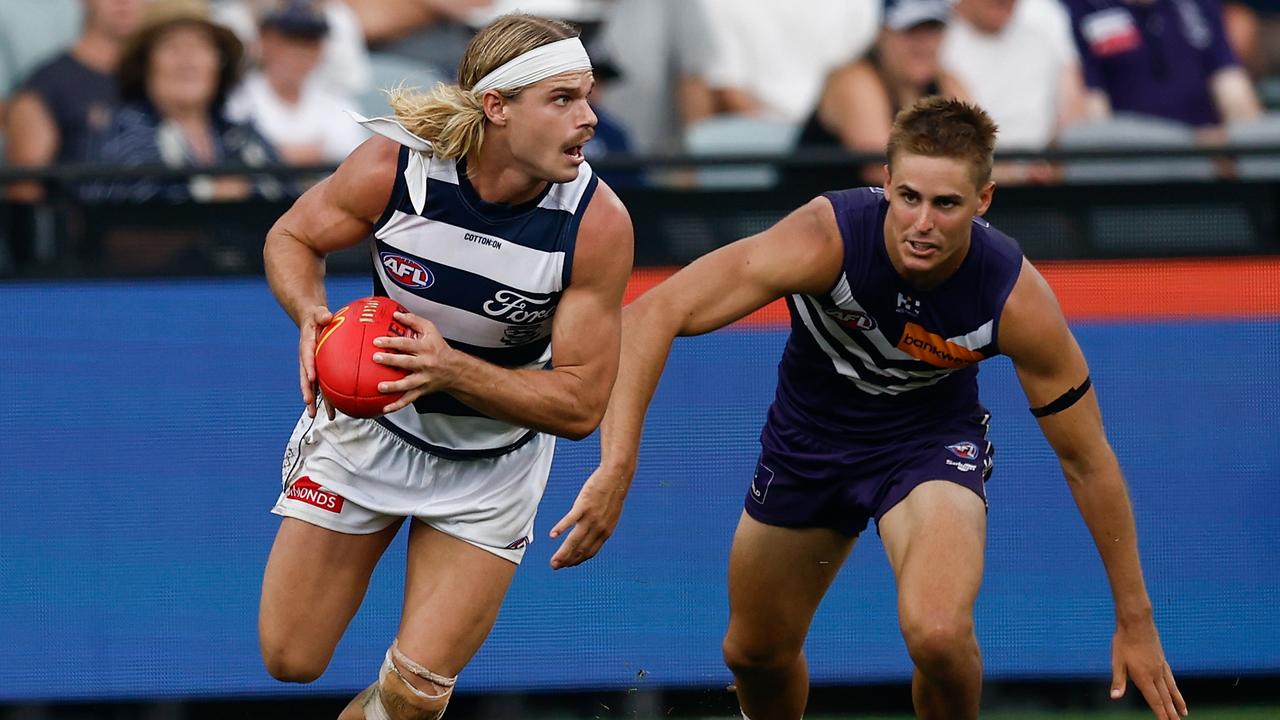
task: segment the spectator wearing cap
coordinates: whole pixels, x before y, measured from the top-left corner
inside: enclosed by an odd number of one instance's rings
[[[84,28],[73,47],[39,67],[20,87],[7,111],[7,142],[5,150],[7,164],[17,167],[44,167],[54,163],[82,162],[86,159],[88,138],[107,124],[116,101],[117,89],[114,73],[125,41],[137,26],[144,8],[144,0],[83,0]],[[24,202],[38,201],[45,195],[45,188],[39,183],[17,183],[8,188],[8,199]]]
[[[329,29],[323,39],[321,60],[311,80],[340,97],[356,97],[373,89],[373,69],[360,18],[347,0],[313,0],[313,3],[324,16]],[[279,5],[279,0],[223,0],[214,4],[211,9],[213,20],[233,30],[245,45],[247,58],[256,63],[261,54],[259,32],[262,16]]]
[[[947,0],[890,0],[884,7],[882,27],[873,46],[862,58],[836,69],[828,76],[816,109],[804,127],[798,144],[803,147],[842,147],[855,152],[882,153],[888,140],[893,120],[899,110],[926,96],[937,95],[964,98],[968,94],[958,81],[940,68],[939,49],[951,11]],[[863,169],[863,180],[878,183],[883,179],[881,166],[877,164]]]
[[[269,144],[252,126],[227,121],[223,111],[227,97],[238,79],[244,47],[234,33],[210,20],[207,5],[199,0],[155,0],[148,6],[139,30],[127,41],[118,72],[122,104],[96,146],[96,161],[128,167],[162,165],[175,168],[193,168],[225,164],[261,166],[276,162],[277,156]],[[243,177],[194,177],[190,180],[126,179],[92,185],[84,190],[89,199],[144,201],[159,199],[173,202],[246,199],[251,196],[272,197],[280,195],[279,183],[267,178],[252,181]]]
[[[248,75],[229,102],[228,113],[232,119],[253,124],[270,142],[287,162],[298,166],[340,162],[368,136],[343,110],[355,108],[355,103],[328,90],[317,81],[316,74],[322,55],[322,45],[330,27],[324,12],[309,0],[281,0],[265,10],[259,20],[260,67]]]
[[[1090,117],[1104,117],[1114,112],[1147,115],[1185,123],[1201,130],[1200,139],[1210,141],[1221,139],[1221,125],[1254,119],[1261,114],[1261,106],[1247,74],[1230,47],[1224,29],[1221,7],[1216,0],[1064,0],[1071,16],[1073,33],[1081,58],[1088,94],[1087,101]]]

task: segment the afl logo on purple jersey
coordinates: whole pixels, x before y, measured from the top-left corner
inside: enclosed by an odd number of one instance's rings
[[[830,308],[823,311],[828,315],[833,318],[843,326],[847,328],[855,328],[868,331],[873,330],[877,327],[875,320],[869,315],[864,312],[843,310],[838,308]]]
[[[434,284],[434,276],[426,266],[417,259],[403,255],[384,251],[380,255],[380,261],[387,274],[396,284],[409,289],[425,289]]]
[[[951,453],[960,458],[968,460],[972,460],[978,458],[978,447],[972,442],[965,441],[946,446]]]

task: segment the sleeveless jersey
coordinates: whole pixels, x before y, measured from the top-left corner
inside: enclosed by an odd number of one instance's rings
[[[845,251],[840,273],[832,289],[824,296],[794,295],[787,298],[792,328],[780,365],[778,388],[761,439],[766,449],[785,452],[791,438],[817,438],[836,449],[851,443],[910,438],[912,434],[959,419],[985,413],[978,400],[977,363],[998,353],[999,317],[1021,269],[1022,253],[1014,241],[980,218],[973,220],[970,248],[957,271],[935,289],[919,290],[910,285],[892,266],[884,242],[883,225],[889,205],[881,188],[858,188],[825,194],[833,205]]]
[[[552,320],[562,291],[569,285],[577,230],[599,181],[587,163],[582,163],[575,181],[549,184],[540,196],[518,206],[483,202],[466,177],[465,160],[445,160],[429,157],[415,169],[426,174],[426,200],[421,213],[415,211],[408,187],[412,150],[401,146],[395,184],[389,204],[376,225],[372,242],[374,294],[395,300],[414,313],[433,322],[451,347],[505,368],[542,368],[550,365]],[[376,420],[380,425],[422,450],[451,459],[491,457],[515,450],[533,438],[537,432],[489,417],[443,392],[423,396],[412,405]]]

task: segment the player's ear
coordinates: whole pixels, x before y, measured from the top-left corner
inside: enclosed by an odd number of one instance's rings
[[[979,191],[979,205],[975,214],[980,216],[984,214],[990,206],[993,199],[995,184],[994,180],[988,180],[985,184]]]
[[[495,90],[485,91],[481,99],[482,108],[486,118],[489,122],[497,126],[504,126],[507,122],[507,116],[508,100]]]

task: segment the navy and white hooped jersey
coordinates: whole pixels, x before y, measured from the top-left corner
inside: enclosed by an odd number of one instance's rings
[[[938,287],[922,291],[909,284],[891,265],[882,230],[889,204],[881,188],[858,188],[825,194],[833,205],[845,252],[839,279],[825,296],[796,295],[787,298],[792,328],[780,366],[778,390],[761,440],[767,445],[782,444],[797,431],[823,438],[839,446],[841,439],[901,438],[959,418],[983,414],[978,398],[977,362],[998,354],[999,320],[1006,300],[1020,273],[1023,255],[1014,241],[980,218],[973,220],[970,247],[958,270]]]
[[[425,162],[408,162],[413,150],[401,146],[395,184],[390,201],[373,234],[374,293],[393,299],[414,313],[433,322],[451,347],[506,368],[544,368],[550,363],[552,324],[558,301],[570,281],[575,243],[580,222],[599,182],[587,163],[582,163],[575,181],[549,184],[540,196],[518,206],[483,202],[466,177],[465,160],[443,160],[425,155]],[[422,397],[412,405],[376,420],[379,424],[421,449],[444,457],[460,459],[490,457],[511,451],[531,440],[535,431],[486,416],[444,392]],[[416,170],[425,173],[426,198],[420,214],[411,202],[407,174]]]

